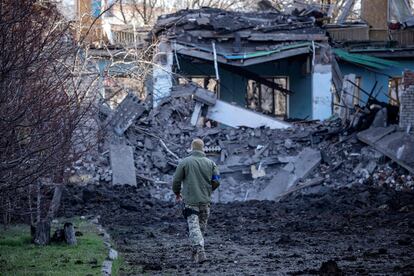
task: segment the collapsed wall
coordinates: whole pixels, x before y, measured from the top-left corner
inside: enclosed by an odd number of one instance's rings
[[[404,128],[405,129],[414,126],[414,86],[411,86],[405,90],[402,94],[400,100],[400,127]]]

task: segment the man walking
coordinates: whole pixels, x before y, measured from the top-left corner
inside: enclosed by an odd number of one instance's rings
[[[210,210],[211,192],[218,188],[220,178],[217,166],[213,161],[207,158],[204,152],[204,142],[200,139],[194,139],[191,145],[191,155],[183,159],[179,164],[175,173],[172,188],[178,202],[183,199],[185,206],[183,214],[187,221],[189,232],[189,238],[191,243],[193,260],[199,263],[206,261],[206,257],[204,247],[204,241],[203,234],[206,228]]]

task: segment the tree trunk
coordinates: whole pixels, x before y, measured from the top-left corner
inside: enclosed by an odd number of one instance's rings
[[[65,223],[64,226],[64,232],[65,240],[68,245],[75,245],[77,244],[77,240],[76,239],[74,227],[72,223]]]
[[[48,218],[49,220],[53,220],[55,217],[59,208],[61,200],[63,188],[61,184],[57,184],[59,185],[55,186],[53,197],[51,202],[48,214]]]
[[[48,245],[50,242],[50,236],[51,226],[49,221],[47,220],[42,220],[36,224],[36,226],[31,225],[31,229],[32,243],[33,243],[37,245],[42,245],[40,246]]]

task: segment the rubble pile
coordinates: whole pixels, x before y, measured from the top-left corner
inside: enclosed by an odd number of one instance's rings
[[[304,177],[299,179],[293,186],[279,193],[281,197],[291,192],[302,191],[310,192],[319,190],[324,187],[339,187],[347,185],[372,183],[376,185],[393,187],[400,190],[413,188],[413,177],[397,165],[392,165],[384,155],[372,148],[358,141],[355,134],[345,136],[341,120],[335,118],[321,123],[317,122],[295,123],[289,129],[247,128],[208,127],[200,128],[189,124],[194,107],[194,102],[191,95],[167,98],[155,108],[145,112],[125,131],[126,143],[133,148],[136,176],[144,185],[148,185],[154,197],[168,201],[173,198],[170,187],[175,169],[180,159],[189,155],[191,141],[198,137],[205,141],[205,150],[208,156],[218,164],[222,177],[222,184],[218,192],[213,195],[213,202],[225,202],[261,199],[260,192],[277,179],[281,170],[295,164],[293,160],[303,151],[311,148],[320,152],[321,162]],[[81,180],[111,182],[111,172],[108,153],[105,152],[98,157],[76,163],[75,166],[80,165],[89,172],[89,178],[85,177]]]
[[[315,26],[315,18],[306,14],[289,15],[278,12],[267,11],[259,13],[255,12],[251,13],[228,11],[206,7],[198,10],[181,10],[173,14],[163,15],[159,18],[155,26],[152,31],[156,36],[161,32],[165,32],[167,36],[171,36],[178,41],[192,42],[189,38],[190,35],[195,39],[212,38],[212,30],[217,35],[223,35],[238,31],[242,31],[241,38],[253,41],[260,40],[256,34],[272,34],[272,32],[278,32],[282,31],[305,34],[323,34],[324,32],[319,28]],[[194,34],[190,31],[198,31]]]
[[[87,183],[110,182],[112,179],[112,170],[111,170],[107,151],[102,154],[92,153],[88,155],[82,157],[74,163],[71,169],[70,173],[71,175],[69,179],[70,182],[74,183],[78,182]]]
[[[222,177],[222,184],[217,193],[214,193],[213,201],[220,202],[242,201],[257,199],[261,200],[268,199],[277,200],[293,192],[316,192],[325,187],[339,187],[347,185],[369,184],[392,187],[398,190],[410,189],[414,187],[413,177],[402,168],[392,162],[383,154],[359,141],[356,133],[351,134],[344,128],[341,120],[336,118],[322,122],[298,122],[284,129],[254,128],[233,128],[218,126],[213,122],[206,123],[211,127],[200,128],[190,123],[195,104],[192,94],[176,93],[160,102],[158,107],[142,112],[140,116],[134,120],[121,137],[132,150],[136,176],[140,183],[148,186],[153,196],[159,199],[169,201],[173,198],[171,187],[173,175],[178,162],[189,154],[191,141],[195,138],[202,138],[205,143],[205,152],[219,167]],[[72,182],[94,183],[99,182],[107,183],[113,181],[109,150],[105,151],[101,154],[87,157],[75,163],[72,173]],[[273,182],[275,186],[287,186],[276,190],[270,197],[263,196]],[[310,150],[317,154],[304,161],[302,154]],[[305,164],[313,162],[315,166],[305,168]],[[296,167],[305,172],[295,172]]]

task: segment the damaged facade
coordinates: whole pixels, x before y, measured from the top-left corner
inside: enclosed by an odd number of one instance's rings
[[[282,119],[317,119],[322,120],[331,116],[331,84],[330,47],[324,30],[316,25],[312,17],[287,15],[276,12],[259,13],[255,12],[249,13],[234,12],[208,8],[197,10],[187,10],[160,17],[152,32],[155,38],[161,41],[155,61],[159,64],[161,73],[154,70],[154,102],[170,94],[171,85],[192,81],[216,94],[216,99]]]
[[[358,86],[350,92],[353,103],[362,106],[366,104],[371,96],[381,102],[396,106],[400,105],[400,97],[403,90],[403,74],[405,70],[414,70],[414,27],[412,23],[414,19],[413,11],[408,2],[404,0],[399,1],[389,0],[363,0],[361,4],[361,14],[359,20],[346,20],[345,14],[342,21],[327,25],[327,30],[333,41],[335,56],[338,64],[333,65],[334,71],[334,83],[337,91],[341,90],[342,78],[347,75],[351,75],[352,81]],[[353,5],[355,1],[348,2]]]

